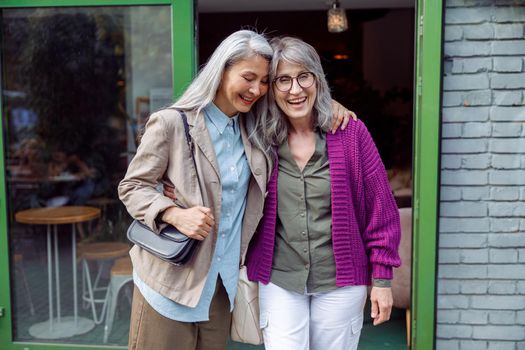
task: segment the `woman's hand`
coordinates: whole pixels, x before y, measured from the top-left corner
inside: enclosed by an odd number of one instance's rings
[[[200,206],[196,206],[191,208],[186,209],[175,207],[171,207],[165,210],[162,215],[162,220],[174,226],[187,236],[193,239],[199,240],[203,240],[207,237],[215,223],[212,211],[210,208]]]
[[[355,113],[347,109],[342,105],[336,101],[332,99],[332,104],[333,116],[331,129],[332,133],[335,133],[337,129],[341,126],[341,130],[344,130],[348,124],[351,117],[355,121],[358,119]]]
[[[174,192],[174,187],[163,183],[163,195],[175,201],[177,198]]]
[[[391,288],[372,287],[370,298],[371,302],[371,317],[374,319],[373,324],[375,326],[380,324],[389,320],[393,303],[393,300]]]

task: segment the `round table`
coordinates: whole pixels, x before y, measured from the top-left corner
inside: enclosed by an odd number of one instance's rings
[[[79,223],[89,221],[100,217],[100,209],[86,206],[65,206],[51,208],[50,207],[29,209],[15,213],[15,220],[20,223],[34,225],[47,225],[47,253],[49,318],[47,321],[38,323],[31,326],[28,333],[35,338],[46,339],[56,339],[69,337],[90,331],[94,326],[94,321],[83,317],[78,317],[77,294],[76,242],[75,224]],[[58,234],[57,225],[71,224],[73,281],[73,291],[74,315],[62,317],[61,313],[59,263]],[[56,316],[54,316],[53,293],[53,255],[54,257],[56,309]]]

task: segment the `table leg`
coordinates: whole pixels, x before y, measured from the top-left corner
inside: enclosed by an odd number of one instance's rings
[[[35,338],[44,339],[56,339],[72,337],[72,336],[86,333],[94,328],[95,324],[93,320],[82,317],[78,317],[77,301],[76,238],[75,226],[73,223],[72,238],[72,256],[73,278],[73,286],[74,294],[73,298],[74,308],[74,316],[61,316],[60,280],[59,273],[60,269],[59,264],[58,233],[58,229],[55,224],[53,230],[55,242],[52,241],[51,225],[47,225],[48,279],[48,284],[49,320],[32,325],[29,329],[29,334]],[[57,310],[57,314],[54,318],[53,277],[53,262],[55,266],[55,279]],[[53,260],[53,249],[55,256]]]
[[[54,225],[53,228],[54,242],[55,274],[56,292],[57,314],[57,323],[61,324],[61,302],[60,279],[60,272],[59,255],[58,240],[57,225]]]
[[[76,225],[72,223],[72,248],[73,280],[73,286],[74,292],[73,297],[74,301],[74,311],[75,327],[78,327],[78,321],[77,288],[77,278],[76,245]]]
[[[49,328],[51,332],[53,329],[53,294],[52,271],[52,250],[51,233],[51,229],[50,225],[47,225],[47,243],[48,277],[48,292],[49,314]]]

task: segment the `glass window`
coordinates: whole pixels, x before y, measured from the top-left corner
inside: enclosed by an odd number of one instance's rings
[[[13,340],[58,343],[127,345],[131,290],[131,272],[127,252],[129,248],[125,235],[130,220],[117,195],[117,188],[136,149],[136,136],[151,111],[171,102],[172,91],[171,22],[169,6],[135,6],[131,7],[96,7],[9,9],[1,11],[2,108],[4,115],[5,176],[8,194],[8,221],[12,278]]]

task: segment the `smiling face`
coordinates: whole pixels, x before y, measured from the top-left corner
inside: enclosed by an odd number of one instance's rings
[[[273,91],[276,103],[289,120],[296,119],[311,119],[313,108],[315,102],[317,89],[315,81],[309,88],[303,88],[298,84],[297,79],[293,79],[291,89],[286,92],[280,91],[273,83]],[[295,78],[308,71],[306,68],[300,65],[282,61],[277,65],[276,78],[278,79],[283,76],[287,76]]]
[[[247,114],[258,99],[266,94],[268,90],[268,76],[269,62],[264,58],[258,55],[251,57],[244,59],[227,68],[224,73],[218,90],[214,100],[215,105],[224,113],[229,116],[233,116],[239,112]]]

